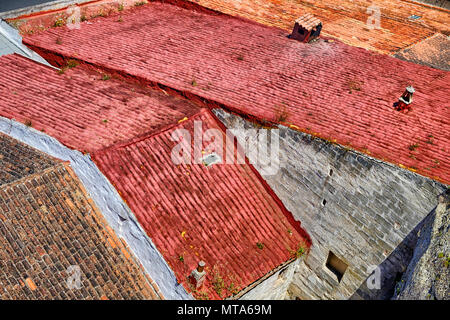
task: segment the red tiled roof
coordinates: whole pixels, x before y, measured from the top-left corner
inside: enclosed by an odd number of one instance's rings
[[[207,279],[203,290],[194,294],[198,297],[220,298],[214,288],[216,271],[225,284],[221,297],[229,296],[233,290],[228,289],[230,285],[243,289],[294,257],[294,253],[300,245],[304,248],[309,247],[310,239],[276,197],[251,165],[216,164],[207,167],[203,164],[175,165],[171,159],[171,151],[177,143],[172,140],[171,136],[176,129],[187,129],[194,138],[193,121],[202,121],[203,131],[212,128],[222,130],[212,112],[204,108],[199,114],[160,133],[122,144],[94,153],[93,158],[99,167],[115,186],[175,273],[179,282],[188,288],[187,278],[200,260],[206,261]],[[203,149],[210,143],[203,141]],[[263,243],[263,248],[258,248],[258,242]]]
[[[101,299],[102,297],[110,299],[160,299],[161,296],[157,288],[135,260],[124,242],[117,237],[86,193],[82,185],[70,167],[4,135],[0,140],[0,150],[20,149],[20,154],[6,157],[9,164],[14,164],[16,179],[0,180],[0,299]],[[71,265],[80,271],[81,288],[68,288],[69,277],[76,275],[76,269],[70,269]],[[39,160],[39,165],[29,164],[29,157]],[[41,166],[46,158],[49,166]]]
[[[141,134],[155,131],[199,111],[199,107],[183,99],[170,96],[166,93],[143,87],[112,78],[108,80],[102,73],[80,66],[71,69],[67,68],[63,74],[58,74],[56,70],[34,62],[19,55],[0,56],[0,116],[11,118],[43,131],[54,137],[67,146],[81,151],[90,152],[109,146],[117,142],[130,139]]]
[[[310,13],[321,20],[323,24],[322,35],[334,37],[347,44],[364,48],[387,54],[392,53],[409,46],[432,35],[436,32],[449,33],[450,29],[449,25],[450,11],[407,0],[374,0],[366,1],[344,0],[304,0],[300,1],[284,0],[241,0],[237,1],[221,0],[186,0],[205,7],[228,14],[247,18],[271,26],[279,27],[288,31],[292,30],[295,20],[300,16],[306,13]],[[380,9],[380,29],[370,29],[367,23],[368,19],[375,13],[369,10],[376,7]],[[408,18],[413,15],[420,16],[420,19],[414,20]],[[172,2],[184,2],[181,0],[168,0]]]
[[[131,74],[140,79],[157,82],[181,91],[189,92],[224,105],[231,110],[265,120],[281,122],[295,129],[302,130],[419,172],[424,175],[446,183],[450,182],[449,145],[449,112],[448,99],[450,76],[448,72],[417,65],[343,44],[324,40],[311,44],[305,44],[286,38],[288,32],[224,15],[210,15],[159,3],[154,3],[122,14],[122,23],[113,16],[94,20],[77,30],[59,28],[26,38],[24,42],[51,60],[57,55],[80,59],[104,68],[113,69],[122,74]],[[396,111],[391,107],[410,83],[416,88],[412,112],[405,114]],[[55,43],[59,37],[63,44]]]

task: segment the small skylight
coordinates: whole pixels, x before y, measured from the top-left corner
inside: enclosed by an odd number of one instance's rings
[[[203,164],[207,167],[208,167],[215,164],[220,163],[221,163],[221,159],[220,156],[215,153],[210,153],[212,154],[205,155],[202,159]]]
[[[421,16],[416,15],[412,15],[408,17],[408,19],[413,20],[417,20],[421,18]]]

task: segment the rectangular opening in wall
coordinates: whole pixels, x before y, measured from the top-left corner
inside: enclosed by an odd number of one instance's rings
[[[339,282],[340,282],[348,266],[347,264],[337,257],[334,253],[330,251],[328,257],[326,264],[326,267],[336,275]]]

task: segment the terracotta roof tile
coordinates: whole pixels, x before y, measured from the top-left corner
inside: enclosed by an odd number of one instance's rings
[[[201,259],[206,262],[207,279],[203,288],[194,294],[199,298],[207,296],[211,299],[219,298],[218,291],[214,289],[216,271],[225,284],[221,297],[231,296],[230,285],[243,289],[294,257],[294,253],[301,245],[306,249],[310,244],[310,239],[268,187],[250,164],[215,164],[207,167],[203,164],[175,165],[171,159],[172,148],[178,143],[171,138],[177,129],[186,129],[194,139],[194,121],[200,121],[204,132],[208,129],[222,130],[217,121],[210,111],[206,109],[197,115],[160,133],[125,143],[94,153],[93,158],[99,167],[116,187],[152,240],[176,274],[178,281],[190,290],[186,279]],[[211,142],[203,141],[203,149]],[[262,243],[264,248],[258,248],[258,242]]]
[[[450,37],[437,33],[431,37],[417,43],[396,53],[395,56],[401,59],[448,71],[450,71]]]
[[[14,118],[54,137],[67,146],[82,151],[91,152],[111,145],[117,142],[159,129],[192,114],[196,113],[199,109],[196,105],[180,98],[173,97],[160,90],[155,90],[132,84],[113,77],[110,79],[103,73],[80,66],[66,69],[63,74],[58,74],[56,70],[49,68],[18,55],[0,56],[0,116]]]
[[[291,31],[295,21],[298,17],[306,13],[310,13],[321,20],[323,24],[322,35],[336,38],[347,44],[365,48],[382,53],[394,53],[432,35],[437,31],[448,35],[450,31],[449,25],[450,11],[407,0],[378,0],[364,1],[342,0],[305,0],[301,1],[283,0],[241,0],[237,1],[217,0],[192,0],[193,3],[228,14],[244,17],[267,25],[279,27],[286,30]],[[368,11],[371,6],[380,8],[380,29],[370,29],[367,24],[369,18],[375,11]],[[416,20],[409,19],[413,14],[421,17]],[[184,2],[179,0],[169,0],[169,2]]]
[[[0,189],[0,299],[99,299],[103,296],[113,299],[161,299],[157,288],[144,272],[127,247],[114,233],[86,193],[81,183],[68,165],[53,159],[1,133],[0,138],[0,154],[6,162],[1,162],[0,171],[7,167],[6,174],[1,173],[2,179]],[[69,287],[70,276],[76,276],[79,269],[80,275],[79,288]]]
[[[321,21],[313,16],[313,15],[308,13],[296,19],[295,22],[297,23],[307,30],[310,31],[315,27],[322,23],[321,22]]]
[[[0,185],[6,184],[43,170],[56,165],[59,161],[24,144],[4,134],[0,133]]]
[[[337,42],[321,41],[309,45],[287,39],[288,32],[223,15],[214,15],[186,10],[170,5],[154,3],[122,14],[123,22],[117,23],[113,16],[92,21],[78,30],[59,28],[26,38],[26,43],[44,53],[49,60],[58,55],[77,58],[125,74],[133,74],[136,78],[161,84],[217,102],[231,110],[263,120],[279,122],[366,153],[383,160],[416,170],[421,174],[446,183],[450,182],[449,145],[449,113],[448,98],[450,73],[410,63]],[[411,113],[406,114],[395,111],[391,106],[411,83],[416,89]],[[54,44],[57,37],[63,38],[63,45]],[[95,43],[86,39],[96,38]]]

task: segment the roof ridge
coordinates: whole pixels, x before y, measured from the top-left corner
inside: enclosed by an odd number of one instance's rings
[[[17,180],[12,181],[8,183],[2,184],[0,185],[0,189],[9,188],[19,184],[21,184],[27,181],[31,180],[35,178],[54,171],[59,168],[63,167],[65,168],[66,163],[70,163],[67,161],[63,161],[65,162],[61,162],[47,168],[43,170],[23,177]]]
[[[45,152],[44,152],[37,148],[33,146],[6,133],[2,131],[0,131],[0,137],[3,135],[10,139],[17,141],[22,144],[26,146],[27,148],[31,149],[37,153],[41,155],[43,155],[49,159],[50,159],[56,162],[61,163],[65,162],[65,161],[55,157]],[[14,119],[8,119],[9,121],[13,121],[17,123],[21,123]]]
[[[187,117],[180,119],[177,123],[173,123],[154,132],[147,132],[143,134],[137,136],[120,142],[118,142],[112,145],[93,152],[93,154],[100,154],[112,150],[126,147],[133,144],[146,140],[170,130],[170,129],[175,128],[181,126],[184,121],[189,120],[196,118],[200,116],[209,110],[208,108],[201,108],[200,111],[193,115],[189,118]]]

